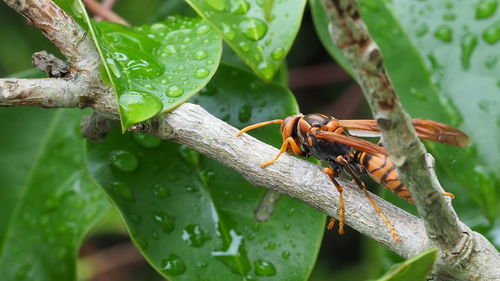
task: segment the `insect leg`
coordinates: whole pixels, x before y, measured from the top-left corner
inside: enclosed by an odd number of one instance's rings
[[[454,197],[456,196],[452,193],[448,192],[443,192],[442,194],[443,196],[447,196],[451,198],[452,199],[456,198]]]
[[[236,135],[237,137],[244,133],[254,129],[257,128],[271,124],[279,124],[283,123],[283,120],[279,119],[277,119],[275,120],[267,121],[251,125],[244,128],[239,131]]]
[[[344,234],[344,203],[342,194],[343,190],[343,187],[336,181],[335,176],[336,176],[335,171],[330,168],[324,168],[323,170],[330,178],[333,183],[337,189],[339,193],[339,229],[338,233],[340,234]],[[327,227],[330,231],[334,226],[335,220],[332,216]]]
[[[277,160],[283,153],[287,151],[289,146],[291,147],[294,153],[298,155],[302,154],[302,150],[300,148],[292,137],[288,137],[283,143],[280,149],[280,152],[271,160],[263,162],[259,165],[262,167],[265,167],[270,165],[277,161]]]
[[[365,194],[375,210],[383,220],[387,226],[390,232],[394,238],[396,242],[400,242],[399,237],[393,226],[385,215],[368,192],[366,186],[349,164],[347,160],[343,157],[339,155],[336,159],[336,161],[344,167],[345,167],[347,171],[353,178],[353,179]]]

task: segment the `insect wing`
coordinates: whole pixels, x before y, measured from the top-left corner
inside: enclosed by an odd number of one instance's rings
[[[326,131],[318,131],[314,136],[318,139],[326,140],[329,141],[333,141],[344,144],[364,152],[374,155],[380,154],[384,155],[388,155],[387,151],[383,148],[365,140],[350,136],[335,133]]]
[[[426,140],[461,147],[465,147],[468,143],[469,140],[467,135],[463,132],[455,128],[442,123],[429,120],[417,119],[412,119],[413,124],[419,137]],[[379,135],[380,130],[375,120],[339,120],[340,125],[348,129],[350,134],[363,137],[375,137]]]

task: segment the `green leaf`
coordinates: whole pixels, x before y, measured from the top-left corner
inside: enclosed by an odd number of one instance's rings
[[[0,159],[2,184],[0,190],[2,199],[0,213],[2,217],[0,231],[0,275],[5,280],[74,280],[76,256],[83,237],[96,220],[109,209],[109,205],[102,192],[91,180],[86,169],[84,152],[85,144],[79,133],[80,111],[56,110],[46,111],[42,109],[26,108],[13,108],[0,110],[0,122],[5,130],[0,141],[1,158]]]
[[[422,117],[439,121],[458,127],[468,133],[472,142],[469,147],[462,149],[431,143],[428,147],[440,165],[457,184],[445,187],[460,196],[460,190],[452,188],[460,185],[483,211],[484,215],[492,222],[499,216],[500,204],[497,199],[500,193],[500,143],[496,140],[500,139],[500,113],[495,106],[500,104],[500,97],[498,93],[498,75],[499,67],[496,63],[498,58],[497,47],[482,36],[496,23],[493,17],[476,20],[475,15],[477,8],[472,2],[443,3],[436,1],[417,2],[374,0],[361,0],[359,4],[363,18],[367,24],[371,33],[384,54],[384,61],[396,89],[407,111],[415,118]]]
[[[425,281],[432,268],[438,252],[436,248],[434,248],[423,252],[409,259],[402,263],[394,265],[389,271],[376,281]]]
[[[115,131],[101,144],[89,144],[89,166],[92,174],[102,185],[122,214],[133,239],[148,261],[163,275],[170,280],[243,280],[268,276],[278,280],[306,280],[313,266],[323,232],[324,216],[306,205],[286,197],[281,198],[274,206],[274,211],[266,222],[258,222],[255,218],[255,212],[266,191],[251,185],[234,171],[186,147],[168,142],[162,142],[148,135],[121,135]],[[244,125],[254,122],[281,117],[295,113],[297,109],[293,98],[287,90],[275,84],[265,84],[252,74],[233,67],[222,65],[212,81],[195,99],[208,110],[233,124]],[[281,140],[276,126],[270,137],[277,143]]]
[[[225,40],[238,55],[265,81],[270,81],[289,51],[299,29],[306,0],[277,1],[273,0],[186,0],[202,16],[214,24]]]
[[[336,60],[339,65],[343,67],[345,71],[349,73],[354,79],[357,79],[353,73],[350,65],[340,49],[335,46],[332,41],[329,28],[330,26],[330,20],[325,9],[321,0],[311,0],[309,1],[313,18],[314,25],[318,36],[323,45],[330,55]]]
[[[107,72],[116,91],[120,110],[123,129],[173,108],[184,102],[195,94],[206,85],[217,69],[222,50],[221,41],[211,24],[198,18],[190,18],[178,16],[171,16],[162,22],[130,28],[118,24],[103,22],[95,23],[97,38],[104,55]]]

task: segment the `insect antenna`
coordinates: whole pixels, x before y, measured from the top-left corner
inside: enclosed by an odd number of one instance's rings
[[[251,125],[244,128],[239,131],[236,135],[237,136],[239,136],[244,133],[257,128],[265,126],[271,124],[279,124],[283,123],[283,120],[281,119],[277,119],[275,120],[267,121]]]

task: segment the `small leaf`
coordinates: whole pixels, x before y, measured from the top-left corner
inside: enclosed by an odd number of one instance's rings
[[[167,111],[184,102],[199,91],[210,79],[216,71],[220,59],[222,48],[220,39],[211,24],[198,18],[190,18],[178,16],[170,16],[165,21],[133,28],[128,28],[118,24],[103,22],[95,23],[97,37],[105,57],[105,61],[112,83],[116,89],[123,127],[125,129],[136,123],[146,120],[162,112]]]
[[[434,248],[423,252],[407,260],[402,263],[394,265],[385,275],[374,281],[423,281],[427,280],[427,277],[431,270],[437,255],[437,249]]]
[[[265,81],[271,80],[289,51],[299,29],[306,0],[277,1],[271,0],[186,0],[190,5],[203,17],[215,25],[225,40],[231,47],[245,62],[252,69]]]
[[[280,280],[306,280],[313,266],[323,232],[324,215],[301,203],[286,197],[281,198],[274,206],[274,210],[266,222],[258,222],[255,218],[255,212],[266,191],[251,185],[235,172],[187,147],[168,142],[147,141],[148,145],[144,145],[143,135],[139,137],[129,134],[121,135],[114,131],[102,144],[89,143],[89,169],[120,210],[136,244],[155,269],[170,280],[242,280],[267,276]],[[213,113],[238,126],[268,119],[280,118],[297,112],[297,107],[289,91],[275,84],[265,84],[253,74],[222,64],[215,77],[194,100]],[[124,151],[133,155],[137,163],[136,169],[123,169],[113,164],[113,156]],[[279,128],[273,127],[269,136],[276,143],[280,142]],[[208,268],[211,273],[207,276]]]
[[[75,280],[76,255],[83,237],[100,216],[109,210],[109,205],[103,193],[90,178],[86,169],[84,151],[86,145],[79,132],[79,125],[82,114],[78,111],[60,110],[54,109],[50,112],[34,108],[14,108],[0,110],[0,123],[4,126],[15,126],[15,129],[4,131],[0,148],[2,156],[0,161],[2,184],[0,188],[2,192],[1,225],[0,276],[5,280]]]

